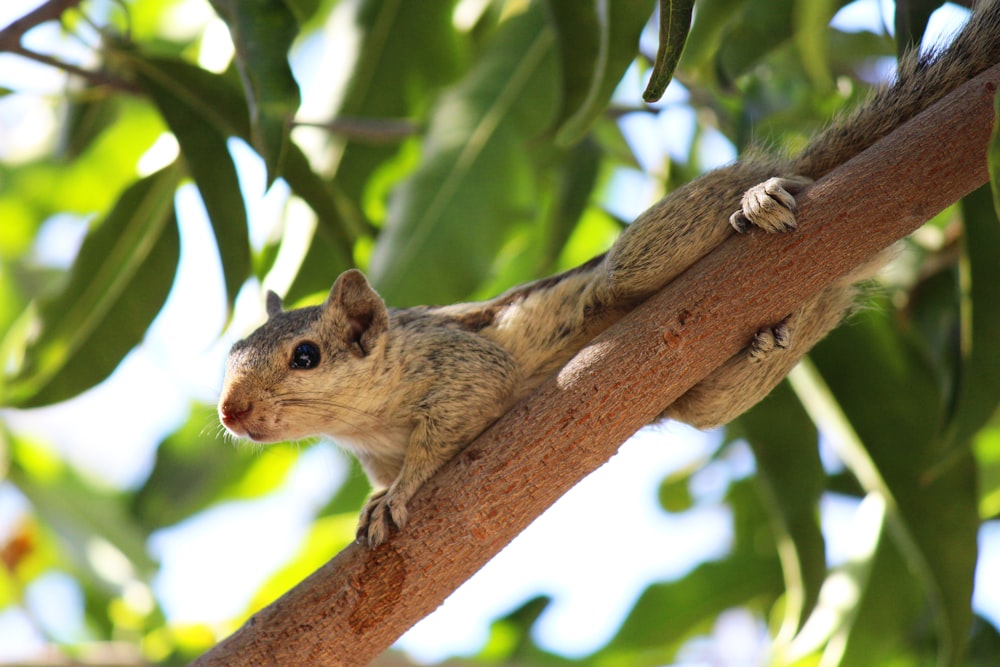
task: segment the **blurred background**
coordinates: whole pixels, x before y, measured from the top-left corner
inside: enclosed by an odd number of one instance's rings
[[[655,2],[471,0],[262,0],[252,3],[198,0],[5,0],[0,15],[0,360],[0,664],[185,664],[328,559],[350,541],[369,484],[352,459],[326,440],[259,447],[226,439],[214,413],[227,348],[263,319],[263,290],[275,289],[293,304],[318,302],[341,269],[360,265],[392,306],[488,297],[514,284],[576,265],[605,250],[628,221],[679,184],[739,157],[754,139],[780,151],[796,150],[830,117],[891,77],[897,52],[907,44],[940,44],[969,14],[955,3],[810,0],[701,0],[674,80],[658,103],[641,102],[659,39]],[[996,215],[988,186],[937,217],[912,238],[868,298],[869,303],[764,403],[726,429],[704,434],[671,422],[640,431],[609,463],[577,486],[434,612],[401,638],[384,664],[792,665],[995,665],[1000,658],[1000,533],[994,520],[1000,507],[1000,377]]]

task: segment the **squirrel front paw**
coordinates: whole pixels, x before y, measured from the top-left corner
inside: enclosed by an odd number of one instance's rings
[[[792,330],[789,316],[773,327],[765,327],[757,331],[748,348],[748,358],[753,363],[759,363],[775,352],[787,349],[791,343]]]
[[[406,499],[391,488],[374,493],[362,510],[356,535],[357,541],[368,544],[372,548],[379,546],[387,540],[393,525],[400,530],[405,526],[408,516],[406,505]]]
[[[796,205],[795,196],[811,183],[811,179],[799,176],[791,177],[774,177],[747,190],[741,199],[741,209],[730,216],[730,224],[737,232],[744,233],[752,226],[757,227],[769,232],[777,232],[790,231],[796,227],[795,215]]]

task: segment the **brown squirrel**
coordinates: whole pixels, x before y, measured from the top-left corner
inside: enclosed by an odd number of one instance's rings
[[[337,278],[323,305],[285,311],[275,293],[267,293],[267,322],[231,349],[218,410],[222,423],[234,436],[267,443],[325,434],[355,454],[377,491],[362,511],[357,537],[375,547],[388,539],[392,524],[402,530],[407,520],[407,502],[423,482],[500,416],[554,373],[590,340],[713,249],[733,232],[756,227],[771,233],[795,229],[795,195],[816,179],[861,151],[965,81],[1000,61],[1000,0],[983,1],[946,51],[902,58],[894,84],[873,94],[865,104],[816,137],[801,154],[790,160],[756,157],[716,170],[672,192],[632,223],[607,253],[567,272],[513,288],[492,300],[435,307],[388,308],[359,271],[350,269]],[[727,423],[764,397],[811,347],[841,320],[855,296],[854,284],[877,268],[878,261],[835,282],[774,326],[756,333],[743,354],[738,354],[664,410],[663,416],[704,427]]]

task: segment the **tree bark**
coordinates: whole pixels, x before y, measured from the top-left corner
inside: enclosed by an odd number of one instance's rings
[[[985,157],[993,120],[993,102],[1000,78],[1000,65],[977,77],[863,153],[830,173],[799,197],[799,230],[788,234],[734,236],[579,353],[562,371],[490,428],[426,484],[410,504],[410,525],[376,550],[354,543],[278,600],[249,619],[243,627],[195,661],[194,665],[366,665],[484,564],[575,483],[607,461],[627,438],[661,412],[663,408],[744,346],[756,329],[780,321],[794,306],[898,240],[989,179]]]

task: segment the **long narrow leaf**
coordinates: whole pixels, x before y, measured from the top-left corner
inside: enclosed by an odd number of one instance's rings
[[[659,45],[650,80],[643,94],[643,99],[648,102],[653,102],[660,98],[672,78],[674,70],[679,60],[691,26],[694,0],[659,0],[660,14]]]
[[[773,514],[778,543],[792,546],[778,550],[786,583],[786,606],[779,640],[789,640],[816,604],[826,573],[825,546],[818,519],[818,502],[824,490],[826,478],[818,453],[818,435],[814,425],[787,383],[782,383],[762,402],[741,417],[738,424],[754,452],[758,469],[757,478],[763,488],[767,507]]]
[[[530,208],[538,199],[532,194],[536,184],[528,153],[531,141],[549,125],[555,109],[553,35],[544,22],[541,10],[533,4],[527,11],[504,22],[469,75],[445,95],[434,112],[421,167],[397,189],[392,198],[384,230],[378,240],[370,263],[371,276],[389,303],[403,305],[430,301],[442,302],[462,299],[483,279],[511,227],[532,212]]]
[[[851,325],[838,329],[814,350],[812,355],[837,401],[864,445],[867,462],[877,473],[877,480],[863,473],[859,478],[870,490],[882,493],[889,497],[900,549],[921,578],[933,612],[943,664],[954,664],[962,655],[972,619],[970,603],[977,552],[978,513],[974,463],[968,449],[950,459],[948,466],[939,466],[944,449],[942,436],[943,400],[928,362],[920,355],[918,346],[895,330],[886,316],[871,311],[857,315]]]
[[[574,143],[587,132],[606,107],[611,95],[627,68],[635,58],[638,50],[639,36],[653,8],[653,0],[596,0],[592,2],[581,2],[577,0],[549,0],[548,5],[557,37],[559,57],[562,69],[563,106],[561,124],[557,130],[557,142],[562,145]]]
[[[176,78],[150,64],[136,58],[135,62],[140,85],[148,92],[177,139],[188,170],[194,178],[209,216],[216,238],[225,278],[228,301],[232,303],[250,271],[250,251],[246,209],[241,194],[236,169],[226,143],[226,136],[211,123],[207,122],[198,111],[185,103],[186,96],[177,93]]]
[[[150,324],[162,306],[173,282],[179,256],[179,244],[172,199],[180,175],[177,167],[169,167],[135,183],[124,192],[111,212],[86,238],[70,272],[63,291],[39,305],[38,337],[28,342],[19,372],[4,384],[4,402],[22,407],[36,406],[65,400],[93,386],[107,377],[130,349],[140,342]]]
[[[265,161],[269,185],[277,178],[289,147],[292,122],[300,104],[300,92],[288,62],[288,52],[297,33],[297,21],[289,6],[280,0],[210,0],[212,5],[227,24],[236,50],[236,63],[244,84],[250,112],[252,144]]]

